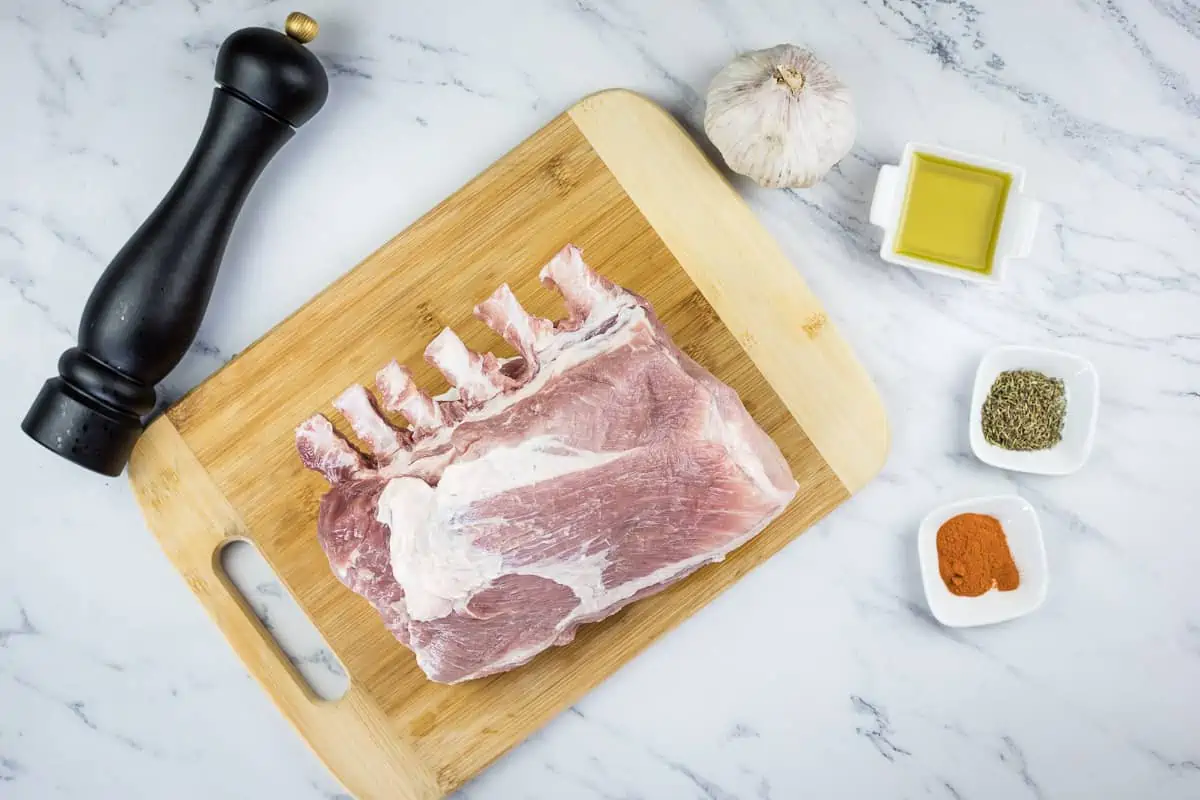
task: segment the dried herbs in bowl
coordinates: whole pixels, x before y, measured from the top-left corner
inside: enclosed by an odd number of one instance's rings
[[[982,429],[987,443],[1009,450],[1020,451],[1046,450],[1053,447],[1061,441],[1067,406],[1066,388],[1063,381],[1032,370],[1020,369],[1001,372],[994,381],[982,408]]]
[[[976,372],[970,406],[968,435],[972,452],[983,462],[1002,469],[1046,475],[1067,475],[1081,468],[1089,456],[1095,439],[1100,394],[1098,372],[1088,360],[1076,354],[1037,347],[1008,345],[994,348],[983,357]]]

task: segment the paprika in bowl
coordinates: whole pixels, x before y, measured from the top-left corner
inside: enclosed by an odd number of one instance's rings
[[[1045,600],[1048,581],[1045,549],[1040,525],[1035,509],[1026,501],[1014,494],[965,500],[944,506],[929,514],[921,524],[918,534],[918,555],[927,602],[935,618],[944,625],[956,627],[975,626],[1007,621],[1037,609]]]

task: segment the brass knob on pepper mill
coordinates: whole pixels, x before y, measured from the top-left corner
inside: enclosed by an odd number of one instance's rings
[[[288,36],[302,44],[307,44],[317,37],[319,26],[316,20],[301,12],[290,12],[285,21],[285,32]]]
[[[47,381],[24,419],[22,429],[39,443],[82,467],[111,476],[121,473],[143,427],[143,420],[156,406],[156,386],[184,356],[198,331],[216,279],[224,249],[244,200],[269,159],[325,104],[329,80],[319,61],[304,45],[317,35],[318,24],[305,14],[293,13],[286,20],[287,35],[267,28],[246,28],[231,34],[221,46],[216,62],[214,91],[208,117],[191,156],[170,191],[103,272],[84,309],[76,347],[65,351],[59,361],[59,376]]]

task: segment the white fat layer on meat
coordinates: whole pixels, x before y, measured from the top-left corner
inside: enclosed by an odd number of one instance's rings
[[[522,664],[553,644],[563,632],[579,624],[580,620],[629,598],[643,589],[667,582],[690,569],[709,563],[722,561],[726,555],[752,539],[783,510],[785,503],[766,514],[754,527],[719,550],[703,552],[687,559],[665,565],[642,578],[624,583],[599,594],[592,603],[582,603],[558,623],[554,631],[542,640],[526,648],[508,651],[503,659],[488,663],[483,671],[462,677],[454,682],[459,683],[474,679],[485,673],[500,672]]]
[[[556,437],[544,436],[524,440],[511,447],[494,448],[477,459],[447,466],[436,489],[416,477],[397,477],[388,482],[378,501],[377,519],[390,528],[390,553],[393,575],[403,588],[410,618],[424,622],[465,610],[472,596],[504,574],[519,574],[540,576],[571,588],[583,602],[591,602],[602,589],[602,575],[608,561],[601,555],[551,560],[517,567],[505,566],[501,556],[475,546],[461,524],[471,505],[488,497],[582,470],[591,470],[623,456],[623,452],[580,451],[564,445]]]
[[[450,464],[443,473],[438,486],[439,502],[459,509],[486,497],[566,475],[576,471],[596,468],[624,456],[624,451],[604,452],[579,450],[565,445],[557,437],[546,435],[519,441],[512,446],[493,448],[478,459]]]
[[[477,549],[466,537],[456,536],[439,520],[437,491],[418,477],[397,477],[388,482],[379,499],[376,519],[390,528],[389,550],[393,575],[404,590],[404,600],[410,618],[423,621],[441,618],[453,612],[457,601],[464,605],[470,594],[502,569],[501,556]]]
[[[706,422],[705,435],[710,441],[722,444],[732,460],[766,497],[773,498],[782,505],[788,504],[795,493],[795,486],[789,491],[781,491],[767,476],[763,459],[748,440],[746,427],[741,421],[729,420],[722,418],[716,396],[714,394],[710,406],[710,412]]]

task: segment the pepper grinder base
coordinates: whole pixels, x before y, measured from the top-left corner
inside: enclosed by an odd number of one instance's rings
[[[40,444],[77,465],[110,477],[118,476],[126,464],[143,427],[140,419],[107,407],[77,391],[61,378],[57,377],[46,381],[23,421],[22,430]]]

